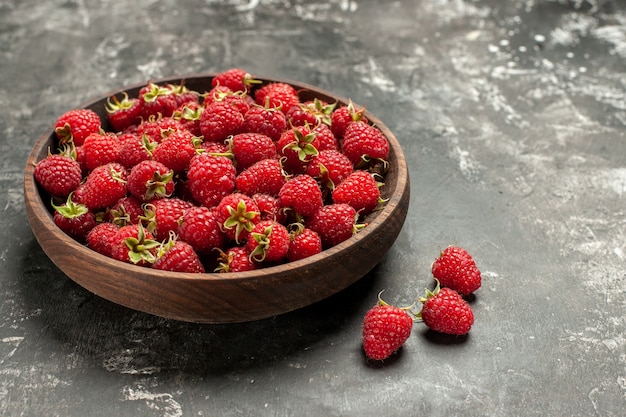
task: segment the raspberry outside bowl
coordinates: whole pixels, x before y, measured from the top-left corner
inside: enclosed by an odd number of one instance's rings
[[[37,184],[33,175],[35,165],[54,147],[55,138],[52,128],[40,137],[30,153],[25,169],[24,194],[28,219],[35,237],[46,254],[58,268],[79,285],[102,298],[135,310],[175,320],[202,323],[230,323],[251,321],[271,317],[301,308],[326,298],[344,289],[364,276],[381,260],[397,238],[407,215],[410,193],[408,168],[401,146],[391,131],[374,115],[366,111],[368,120],[379,128],[389,141],[390,149],[388,160],[389,164],[381,194],[388,200],[381,209],[365,217],[367,226],[347,240],[308,258],[275,266],[244,272],[191,274],[161,271],[125,263],[104,256],[77,242],[58,228],[53,220],[50,198]],[[279,79],[254,77],[264,83],[277,82],[289,83],[296,88],[302,101],[315,98],[344,105],[348,103],[347,99],[306,84]],[[184,83],[190,89],[201,92],[210,90],[213,74],[159,80],[155,83]],[[103,121],[103,127],[107,126],[105,104],[108,97],[123,91],[135,97],[143,84],[115,91],[80,107],[95,110]]]

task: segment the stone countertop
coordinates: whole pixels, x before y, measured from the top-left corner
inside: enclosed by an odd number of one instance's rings
[[[626,407],[626,136],[626,4],[619,0],[477,0],[381,1],[233,0],[37,1],[0,1],[0,231],[0,414],[4,416],[414,416],[622,416]],[[85,101],[127,85],[168,76],[220,71],[239,66],[254,74],[286,78],[312,84],[363,104],[389,126],[402,144],[411,170],[411,202],[407,221],[394,246],[377,267],[351,287],[315,305],[270,319],[233,325],[202,325],[172,321],[125,309],[93,295],[72,282],[48,260],[31,233],[24,211],[22,185],[24,165],[31,147],[59,115]],[[391,304],[411,304],[432,281],[430,265],[441,247],[453,243],[469,249],[483,273],[483,285],[472,302],[477,321],[467,338],[445,338],[428,331],[419,322],[403,349],[381,367],[366,363],[360,343],[362,318],[382,288]]]

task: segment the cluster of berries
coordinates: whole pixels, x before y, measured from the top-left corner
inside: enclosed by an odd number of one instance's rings
[[[73,109],[58,118],[54,130],[58,143],[58,152],[51,153],[37,164],[34,171],[35,180],[52,198],[55,222],[64,232],[96,251],[118,260],[148,267],[181,272],[232,272],[249,270],[305,258],[344,241],[365,226],[364,216],[379,208],[383,200],[380,191],[389,151],[389,143],[381,131],[367,120],[364,110],[349,103],[339,105],[318,99],[302,101],[293,85],[279,82],[260,82],[243,70],[236,68],[219,73],[212,79],[210,89],[202,93],[188,89],[184,84],[147,83],[134,98],[125,93],[109,97],[106,104],[106,123],[91,109]]]
[[[474,314],[469,304],[463,297],[471,294],[481,286],[481,273],[472,257],[465,249],[455,246],[448,246],[432,264],[432,273],[436,283],[434,290],[426,290],[426,294],[418,299],[422,305],[421,310],[417,313],[411,312],[412,306],[404,308],[389,305],[379,297],[378,303],[366,313],[363,325],[363,347],[367,357],[374,360],[385,360],[404,344],[411,334],[414,321],[421,321],[429,328],[437,332],[454,335],[464,335],[469,332],[474,322]]]

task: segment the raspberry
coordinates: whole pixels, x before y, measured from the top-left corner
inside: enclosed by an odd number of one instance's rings
[[[347,105],[335,109],[332,113],[330,126],[332,131],[337,139],[341,139],[344,137],[345,131],[349,123],[356,121],[363,121],[367,123],[368,121],[364,114],[366,109],[358,109],[351,100]]]
[[[34,169],[34,177],[38,184],[47,192],[54,197],[65,198],[78,187],[82,179],[82,173],[80,164],[69,156],[58,154],[52,154],[37,163]]]
[[[151,233],[147,231],[139,224],[121,226],[112,240],[111,255],[113,258],[123,262],[135,264],[141,266],[148,266],[154,262],[156,258],[156,254],[159,244]]]
[[[260,220],[273,220],[278,222],[285,225],[287,217],[284,211],[280,209],[280,205],[277,198],[268,194],[256,193],[252,197],[258,208],[260,213]]]
[[[286,177],[279,160],[275,159],[264,159],[254,164],[240,173],[236,179],[236,189],[250,196],[257,194],[267,194],[273,196],[277,196],[286,181]]]
[[[152,154],[154,160],[160,162],[169,168],[176,172],[182,172],[187,170],[191,158],[196,155],[197,151],[200,146],[201,139],[192,135],[188,130],[182,129],[170,133],[170,135],[166,137],[157,145]]]
[[[432,263],[432,274],[444,287],[448,287],[459,292],[463,295],[469,295],[481,287],[481,274],[472,257],[465,249],[454,246],[449,246],[441,252],[439,257]]]
[[[151,116],[146,119],[140,124],[137,127],[135,134],[141,137],[146,134],[152,143],[153,142],[159,143],[167,136],[173,132],[182,129],[181,123],[177,120],[171,117],[163,117],[159,116]]]
[[[370,214],[375,209],[381,200],[380,193],[377,182],[369,172],[361,170],[356,170],[340,183],[332,192],[332,198],[335,203],[343,203],[351,205],[360,215]]]
[[[216,248],[223,248],[225,243],[225,236],[220,227],[213,210],[202,206],[194,206],[185,211],[179,225],[178,231],[180,239],[188,243],[200,254],[207,254]]]
[[[139,97],[141,112],[141,116],[143,120],[147,120],[152,116],[170,117],[178,106],[176,99],[171,89],[165,86],[160,86],[154,83],[150,82],[140,89],[139,93]]]
[[[127,178],[127,172],[125,167],[118,163],[113,162],[95,168],[87,177],[85,181],[76,191],[77,200],[87,206],[90,210],[94,211],[110,207],[127,194],[126,182]]]
[[[260,222],[260,215],[259,208],[251,197],[241,193],[234,192],[234,193],[224,196],[215,209],[216,220],[227,237],[238,243],[243,242],[248,237],[248,233],[254,229],[256,223]]]
[[[157,199],[171,196],[174,190],[175,186],[173,178],[174,172],[160,162],[151,160],[147,160],[139,163],[132,168],[128,176],[128,189],[129,193],[141,201],[151,201]]]
[[[321,252],[322,250],[322,244],[320,236],[314,231],[301,225],[296,231],[291,233],[291,239],[287,256],[289,261],[293,261],[303,259]]]
[[[246,246],[250,252],[250,257],[257,262],[275,262],[280,261],[286,258],[290,243],[290,238],[289,233],[285,226],[275,221],[269,220],[265,220],[256,224],[250,233]]]
[[[250,251],[246,246],[235,246],[224,251],[220,251],[219,264],[216,268],[215,272],[225,273],[230,272],[243,272],[257,269],[259,264],[251,260]]]
[[[61,144],[71,142],[76,146],[82,146],[86,137],[93,133],[98,133],[101,127],[101,121],[99,117],[93,110],[87,109],[74,109],[65,113],[58,118],[55,124],[54,131]]]
[[[409,337],[411,333],[413,325],[413,319],[405,309],[389,305],[381,300],[379,295],[379,303],[366,312],[363,323],[363,347],[367,358],[375,360],[383,360],[388,358],[403,345]]]
[[[235,186],[236,170],[231,160],[225,157],[211,155],[207,153],[203,153],[197,155],[192,158],[187,175],[188,180],[187,184],[195,201],[199,204],[209,208],[216,206],[222,198],[233,191]]]
[[[244,122],[242,130],[243,132],[260,133],[269,136],[275,143],[280,137],[280,136],[287,126],[286,118],[283,112],[274,108],[268,108],[257,104],[250,106],[249,110],[244,115]]]
[[[205,269],[198,255],[192,246],[184,241],[178,240],[173,236],[170,240],[162,244],[159,248],[154,262],[152,266],[155,269],[175,272],[194,273],[204,273]]]
[[[298,215],[306,217],[315,214],[323,205],[322,193],[315,179],[310,176],[305,174],[301,174],[287,181],[281,189],[278,195],[279,202],[282,208],[292,209]]]
[[[315,145],[316,133],[311,130],[308,126],[298,126],[285,131],[280,137],[276,145],[278,153],[283,159],[282,163],[285,170],[289,173],[295,175],[300,174],[304,172],[309,161],[319,153]]]
[[[64,232],[79,242],[84,243],[88,234],[96,225],[96,219],[93,213],[84,205],[73,202],[70,194],[65,204],[59,206],[52,204],[55,211],[53,218],[55,224]]]
[[[117,132],[121,132],[129,128],[130,126],[139,124],[141,120],[141,104],[138,98],[129,98],[127,93],[122,93],[122,98],[120,101],[115,95],[108,98],[105,108],[107,112],[107,119],[113,130]]]
[[[107,221],[121,227],[130,224],[136,224],[140,221],[140,217],[144,215],[144,211],[142,206],[142,202],[133,196],[126,196],[121,198],[114,204],[108,210],[105,217]]]
[[[148,135],[144,135],[140,136],[133,133],[128,133],[123,135],[126,139],[120,143],[118,157],[118,161],[123,164],[126,168],[130,169],[139,163],[139,162],[152,159],[152,153],[157,146],[157,142],[151,140]]]
[[[474,316],[470,306],[461,296],[459,293],[449,288],[440,288],[438,280],[436,287],[432,292],[427,290],[425,297],[421,297],[420,300],[423,304],[421,312],[417,316],[424,322],[426,326],[435,331],[448,334],[457,335],[464,335],[469,332],[474,322]]]
[[[118,162],[120,143],[118,137],[110,134],[93,133],[86,137],[82,146],[83,154],[83,158],[85,165],[88,170],[92,170],[99,166],[112,162]]]
[[[168,238],[170,232],[178,233],[179,222],[182,218],[186,210],[192,207],[191,203],[180,199],[171,197],[173,198],[165,198],[157,199],[144,205],[145,209],[145,214],[142,218],[147,229],[154,235],[157,240],[162,241]]]
[[[244,70],[237,68],[233,68],[217,74],[215,76],[212,80],[212,87],[223,86],[235,91],[249,92],[251,86],[260,82],[256,80],[252,76]]]
[[[178,121],[181,127],[189,131],[195,136],[199,137],[202,136],[200,128],[200,120],[203,109],[203,106],[197,102],[190,102],[182,105],[173,113],[172,118]]]
[[[105,222],[96,225],[88,234],[86,239],[88,248],[108,257],[112,257],[112,247],[114,239],[118,232],[119,227],[113,223]]]
[[[257,104],[272,108],[279,108],[284,114],[294,105],[298,105],[300,102],[297,92],[293,86],[285,83],[275,82],[266,85],[257,90],[254,97]]]
[[[360,229],[364,225],[357,225],[356,220],[358,216],[354,208],[346,204],[330,204],[322,207],[307,221],[308,227],[319,234],[325,248],[334,246],[348,239]]]
[[[332,190],[338,185],[354,171],[353,166],[349,159],[338,150],[327,150],[319,152],[318,155],[312,158],[307,167],[306,173],[316,179],[325,190]]]
[[[305,102],[298,105],[291,106],[286,113],[287,120],[291,126],[302,126],[307,124],[311,126],[317,126],[322,123],[327,125],[331,124],[331,115],[335,108],[336,103],[329,104],[316,98],[314,100]]]
[[[386,138],[379,129],[362,121],[349,123],[345,131],[342,146],[342,151],[351,161],[355,167],[359,167],[369,163],[373,159],[386,160],[389,152],[389,144]]]
[[[215,101],[207,106],[202,113],[200,119],[200,129],[205,141],[214,142],[223,142],[229,136],[234,135],[240,132],[243,125],[244,117],[241,111],[229,101]]]
[[[240,133],[229,139],[231,152],[233,153],[238,169],[242,170],[247,168],[255,163],[264,159],[268,159],[273,158],[277,155],[276,150],[276,146],[270,137],[263,134],[255,133]]]

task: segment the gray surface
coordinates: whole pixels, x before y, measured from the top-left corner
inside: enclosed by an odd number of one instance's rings
[[[410,416],[414,415],[521,416],[622,416],[626,407],[625,273],[626,259],[626,4],[618,0],[506,1],[303,1],[34,1],[0,1],[0,230],[0,414],[4,416]],[[352,287],[323,302],[291,314],[248,324],[211,326],[174,322],[127,310],[90,294],[65,277],[45,256],[30,232],[23,209],[22,172],[30,147],[61,113],[105,92],[152,78],[233,68],[310,83],[363,103],[396,133],[409,160],[412,185],[409,217],[394,247],[377,268]],[[383,287],[388,302],[410,304],[430,282],[429,266],[442,245],[459,243],[473,253],[485,279],[472,304],[477,319],[468,339],[441,339],[418,325],[400,354],[381,368],[366,365],[360,345],[361,319]]]

